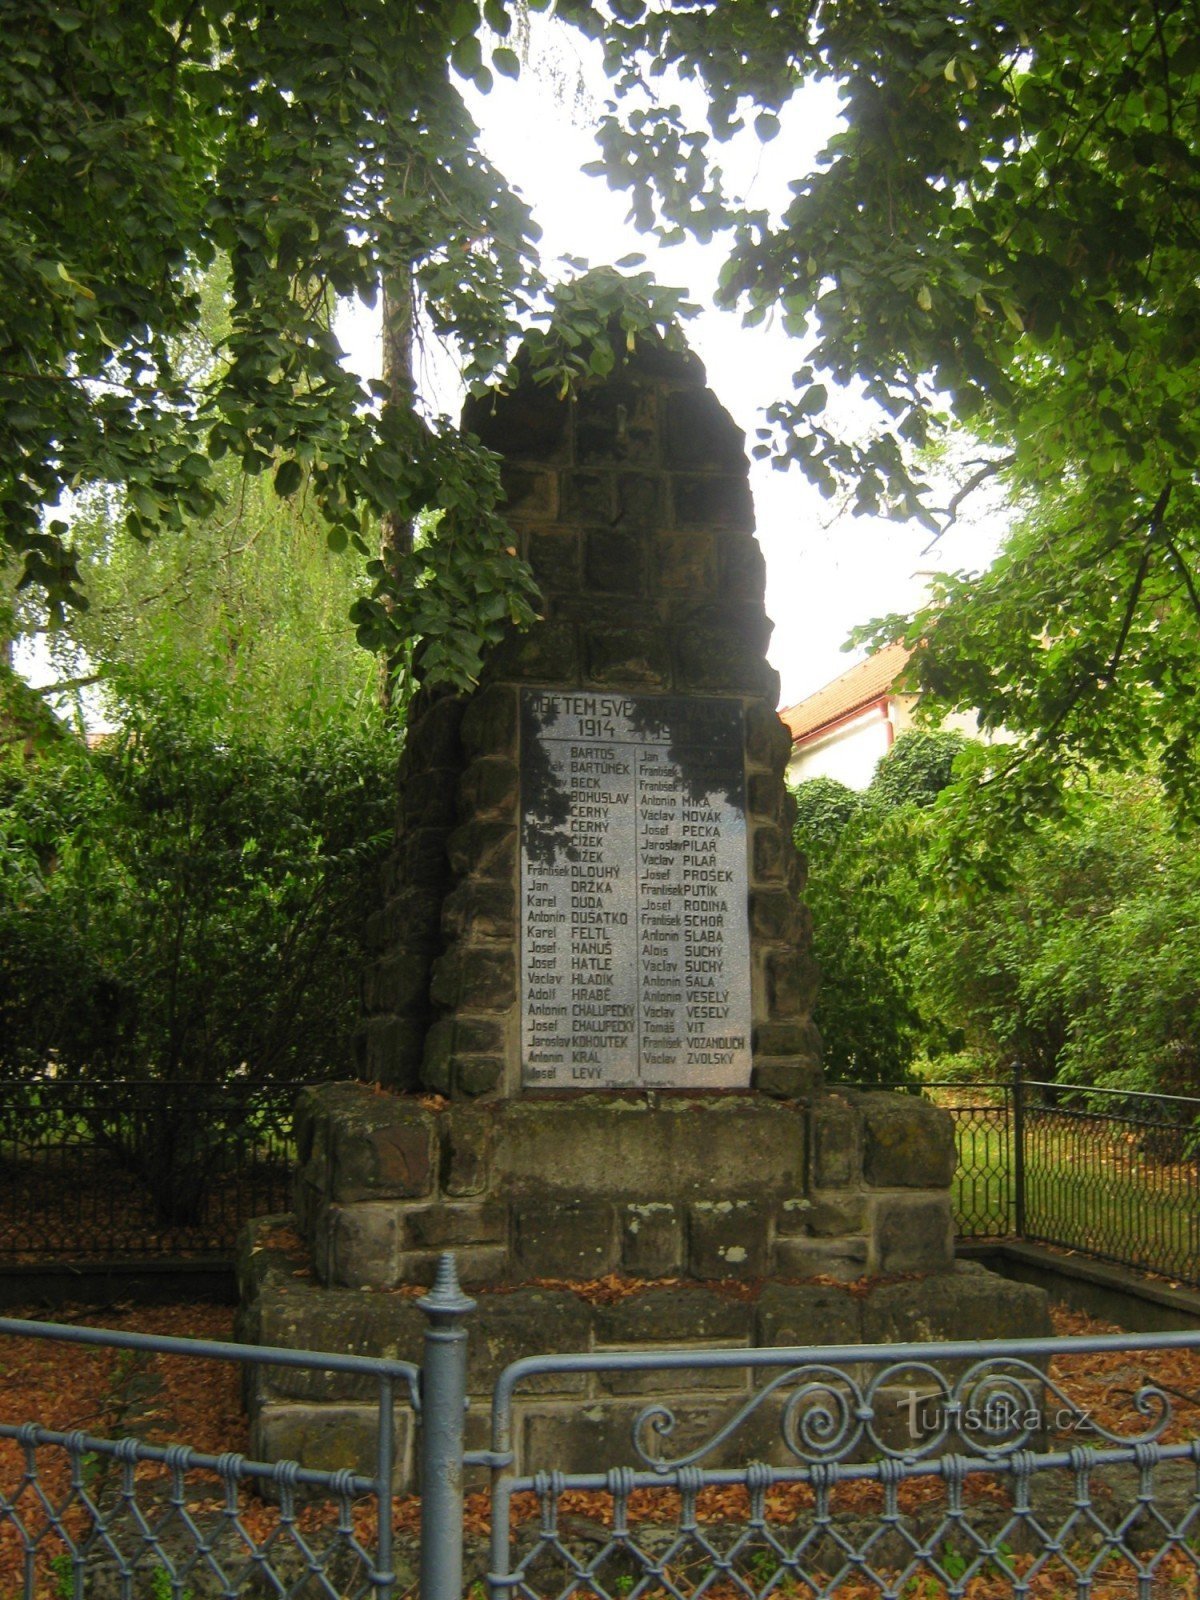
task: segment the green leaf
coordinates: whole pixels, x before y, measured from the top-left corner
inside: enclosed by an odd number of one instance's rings
[[[276,494],[283,498],[291,496],[302,484],[304,475],[301,465],[296,460],[284,460],[277,469],[274,478],[274,487]]]

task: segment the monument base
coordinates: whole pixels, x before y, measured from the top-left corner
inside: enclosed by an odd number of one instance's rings
[[[823,1276],[849,1282],[868,1276],[948,1270],[954,1258],[950,1190],[956,1159],[951,1119],[924,1100],[891,1093],[817,1089],[803,1100],[776,1100],[752,1091],[713,1094],[579,1093],[482,1102],[448,1102],[436,1096],[399,1095],[351,1081],[307,1090],[298,1101],[296,1219],[320,1281],[331,1286],[380,1290],[431,1283],[439,1252],[454,1249],[461,1281],[468,1285],[521,1282],[542,1277],[589,1280],[615,1271],[640,1278],[687,1277],[700,1280]]]
[[[990,1339],[1049,1333],[1046,1296],[972,1265],[954,1263],[949,1188],[956,1160],[950,1119],[933,1105],[900,1094],[817,1089],[804,1100],[776,1101],[755,1093],[701,1096],[569,1095],[470,1103],[390,1093],[345,1082],[303,1092],[295,1118],[300,1160],[295,1216],[259,1220],[249,1232],[240,1263],[242,1337],[271,1345],[419,1359],[424,1320],[415,1302],[447,1248],[480,1304],[471,1326],[470,1447],[484,1446],[491,1386],[506,1363],[527,1354],[619,1348],[741,1347],[925,1341],[970,1335]],[[558,1390],[523,1397],[518,1448],[569,1471],[620,1463],[634,1419],[651,1400],[662,1399],[697,1438],[709,1436],[744,1400],[748,1373],[566,1374]],[[254,1455],[267,1460],[296,1456],[313,1465],[366,1467],[373,1447],[374,1407],[345,1377],[278,1371],[261,1372],[251,1399]],[[412,1440],[397,1440],[400,1481],[410,1483]],[[739,1436],[739,1449],[769,1456],[770,1418],[760,1447]]]
[[[477,1308],[469,1322],[467,1449],[488,1448],[492,1388],[504,1366],[524,1355],[561,1351],[670,1350],[868,1343],[914,1343],[970,1336],[990,1340],[1050,1334],[1045,1292],[1000,1278],[978,1264],[961,1262],[946,1271],[848,1286],[825,1282],[767,1281],[756,1284],[610,1281],[577,1291],[545,1280],[539,1284],[474,1289]],[[684,1447],[715,1436],[751,1395],[754,1376],[748,1369],[684,1370],[574,1373],[539,1377],[535,1392],[520,1391],[514,1407],[516,1466],[550,1462],[561,1471],[599,1471],[631,1463],[630,1443],[637,1418],[653,1403],[667,1405],[677,1419],[672,1441]],[[425,1321],[414,1293],[324,1288],[311,1275],[311,1260],[287,1216],[257,1220],[248,1231],[239,1266],[242,1298],[239,1337],[270,1345],[392,1357],[420,1362]],[[251,1455],[258,1460],[298,1459],[310,1466],[371,1474],[375,1457],[376,1404],[362,1380],[305,1370],[258,1368],[250,1381]],[[778,1406],[765,1406],[706,1465],[730,1465],[750,1458],[786,1465]],[[397,1492],[416,1490],[416,1450],[408,1411],[398,1412],[395,1461]],[[894,1410],[897,1444],[911,1410],[911,1391],[897,1392],[890,1411],[887,1395],[875,1398],[881,1426]]]

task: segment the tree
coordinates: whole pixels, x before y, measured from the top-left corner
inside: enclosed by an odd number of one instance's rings
[[[99,1101],[97,1132],[147,1179],[166,1219],[192,1218],[229,1136],[196,1084],[231,1086],[352,1074],[366,920],[379,895],[383,864],[392,837],[394,742],[379,726],[282,727],[231,697],[224,673],[152,681],[144,665],[141,678],[120,674],[120,730],[93,748],[63,736],[30,761],[20,749],[0,758],[0,1074],[41,1080],[50,1062],[71,1081],[120,1080],[170,1087],[168,1096],[129,1097],[138,1114],[114,1119]]]
[[[1143,778],[1111,778],[1073,789],[1066,819],[1043,822],[1018,844],[1011,884],[966,895],[943,892],[915,931],[913,958],[926,1008],[960,1031],[968,1051],[993,1073],[1017,1056],[1036,1076],[1084,1085],[1195,1094],[1200,1072],[1200,871],[1192,845],[1174,835],[1159,785]]]
[[[1027,517],[1003,564],[979,587],[951,580],[925,616],[884,625],[914,642],[913,682],[950,705],[974,704],[1018,741],[993,758],[1016,819],[1054,795],[1071,760],[1125,761],[1161,750],[1168,793],[1183,812],[1194,807],[1197,721],[1197,419],[1200,55],[1196,0],[1004,0],[805,4],[559,0],[558,16],[601,41],[613,89],[597,162],[647,229],[728,239],[723,299],[813,341],[792,389],[772,410],[759,449],[803,469],[828,493],[848,487],[855,510],[921,519],[935,535],[951,525],[972,486],[998,478]],[[435,539],[398,554],[356,613],[363,641],[391,649],[424,638],[426,671],[462,682],[477,665],[479,642],[530,616],[529,577],[509,552],[491,459],[443,419],[425,419],[404,384],[382,385],[369,404],[340,364],[327,313],[332,299],[412,279],[432,326],[457,339],[471,385],[503,373],[517,324],[536,311],[542,286],[528,211],[481,155],[455,79],[520,71],[508,39],[518,0],[350,0],[344,5],[164,0],[120,8],[106,0],[8,0],[0,87],[5,145],[0,167],[0,492],[7,541],[57,597],[76,587],[64,512],[44,526],[40,510],[80,480],[122,484],[130,530],[142,534],[212,507],[211,461],[226,451],[285,495],[311,494],[335,542],[373,556],[381,517],[398,527],[423,507],[443,512]],[[780,216],[726,193],[711,150],[746,124],[771,139],[786,100],[816,77],[839,82],[846,121]],[[184,382],[170,344],[193,327],[197,274],[221,250],[232,260],[231,336]],[[615,360],[608,322],[583,330],[568,306],[541,370],[549,382]],[[830,420],[829,385],[857,385],[878,408],[879,427],[852,438]],[[941,488],[929,452],[956,425],[980,442],[956,487]],[[635,279],[620,332],[660,326],[669,308]],[[706,116],[693,127],[669,94],[673,74],[701,85]]]
[[[982,582],[950,578],[919,617],[887,619],[875,639],[905,638],[916,648],[908,681],[945,707],[982,709],[984,728],[1006,727],[1016,742],[991,754],[976,814],[1019,826],[1061,797],[1066,778],[1082,759],[1117,766],[1159,756],[1169,797],[1182,814],[1196,814],[1200,595],[1198,506],[1200,310],[1197,264],[1200,241],[1200,15],[1193,0],[982,1],[965,7],[918,0],[875,6],[847,2],[828,5],[619,7],[607,54],[618,92],[602,134],[610,181],[628,184],[641,217],[667,231],[734,228],[724,298],[814,337],[810,360],[772,412],[761,450],[799,464],[828,493],[848,487],[856,511],[921,519],[935,537],[951,526],[973,488],[998,478],[1025,519],[1003,557]],[[711,131],[719,137],[748,116],[766,137],[796,82],[831,76],[841,85],[845,119],[816,172],[799,175],[782,216],[744,210],[723,196],[674,107],[646,103],[656,76],[670,69],[703,82]],[[829,419],[829,384],[857,384],[877,406],[881,424],[865,438],[847,438]],[[931,446],[957,425],[980,442],[949,490],[928,475]]]
[[[920,966],[912,954],[934,895],[926,858],[938,822],[927,813],[952,779],[952,766],[967,742],[958,733],[920,732],[903,733],[879,765],[866,792],[860,795],[829,777],[802,781],[794,792],[797,811],[794,839],[809,861],[805,898],[813,913],[814,949],[823,974],[814,1016],[824,1041],[826,1065],[831,1074],[861,1082],[903,1082],[919,1052],[935,1052],[945,1041],[934,1012],[925,1006]]]
[[[518,322],[543,289],[528,209],[481,154],[456,74],[487,87],[493,71],[516,74],[519,58],[505,41],[516,5],[468,0],[354,0],[333,10],[321,0],[279,8],[265,0],[159,0],[124,8],[105,0],[10,0],[4,8],[0,128],[0,505],[3,542],[55,604],[81,598],[64,495],[91,482],[118,488],[127,530],[138,539],[212,514],[221,496],[213,462],[232,455],[247,474],[270,473],[279,497],[310,496],[336,550],[353,544],[369,563],[376,590],[355,611],[362,642],[391,651],[422,639],[425,675],[462,684],[476,671],[481,644],[531,617],[531,579],[498,512],[496,460],[443,418],[428,418],[394,370],[367,395],[344,366],[330,327],[334,299],[410,285],[435,333],[452,335],[472,387],[503,370]],[[214,341],[197,338],[202,276],[221,255],[229,259],[229,330]],[[392,538],[386,563],[378,559],[380,521],[395,530],[424,510],[437,513],[435,536],[412,548]],[[621,334],[659,319],[647,278]]]

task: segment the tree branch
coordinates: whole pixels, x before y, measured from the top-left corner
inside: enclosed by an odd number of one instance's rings
[[[1010,454],[987,461],[958,489],[940,514],[946,517],[946,523],[921,551],[922,556],[928,554],[957,521],[959,510],[967,498],[985,482],[1015,462],[1015,454]]]

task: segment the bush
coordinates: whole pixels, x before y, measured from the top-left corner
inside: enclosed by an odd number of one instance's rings
[[[824,976],[813,1016],[823,1035],[827,1073],[854,1081],[887,1084],[904,1082],[918,1053],[940,1036],[923,1009],[919,974],[911,949],[922,919],[925,841],[932,823],[925,813],[951,780],[951,768],[966,742],[959,734],[912,732],[902,735],[879,765],[868,791],[860,795],[828,777],[810,780],[797,786],[795,840],[810,862],[806,898],[813,915],[815,951]]]
[[[68,738],[32,761],[11,753],[0,775],[0,1072],[37,1077],[50,1065],[62,1075],[218,1084],[241,1078],[302,1079],[351,1072],[365,920],[377,895],[392,822],[394,750],[383,732],[327,729],[273,745],[261,742],[247,723],[218,716],[202,694],[125,685],[121,730],[91,750]],[[141,1132],[128,1155],[155,1184],[167,1220],[186,1220],[219,1131],[190,1116],[183,1092],[171,1097],[168,1122]]]

